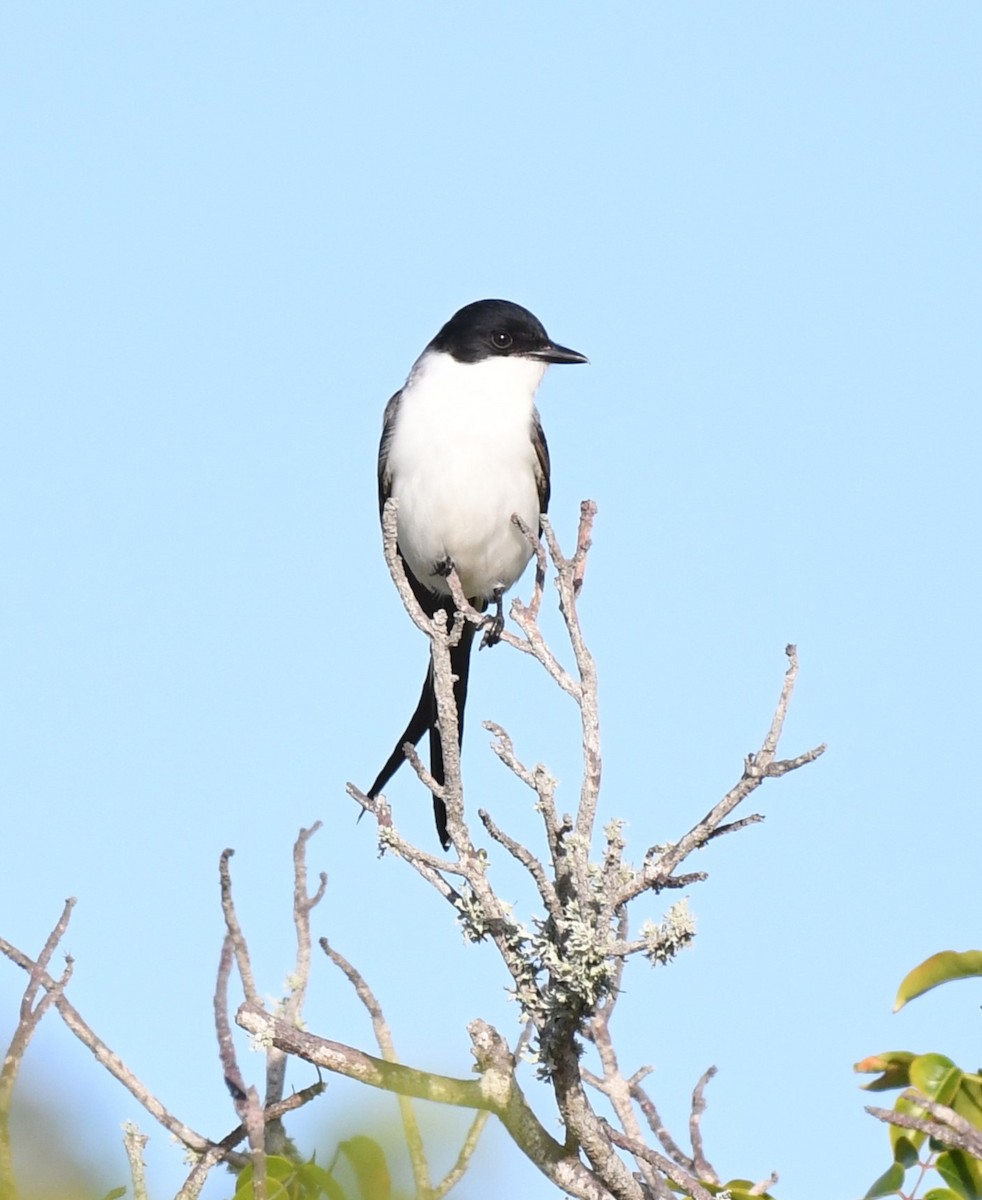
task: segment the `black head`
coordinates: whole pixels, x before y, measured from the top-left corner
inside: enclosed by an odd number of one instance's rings
[[[448,353],[458,362],[475,363],[489,358],[512,356],[525,357],[549,363],[587,363],[588,359],[584,355],[552,342],[540,321],[529,310],[509,301],[490,299],[473,302],[459,310],[441,329],[427,348]]]

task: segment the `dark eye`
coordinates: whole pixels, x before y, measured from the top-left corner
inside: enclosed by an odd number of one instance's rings
[[[505,330],[494,330],[491,335],[491,341],[493,346],[499,350],[505,350],[511,347],[513,340],[512,335]]]

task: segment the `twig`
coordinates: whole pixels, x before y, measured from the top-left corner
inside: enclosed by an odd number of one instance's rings
[[[488,1121],[492,1114],[485,1110],[476,1113],[472,1121],[453,1165],[432,1192],[433,1200],[442,1200],[460,1181],[466,1173]]]
[[[64,995],[59,995],[53,1004],[70,1030],[93,1054],[100,1063],[116,1078],[153,1117],[190,1150],[203,1154],[212,1144],[209,1139],[199,1134],[168,1111],[123,1062],[94,1032]],[[37,965],[32,959],[0,936],[0,952],[30,974]],[[38,977],[42,986],[49,991],[58,988],[58,984],[47,972],[39,973]]]
[[[653,1165],[681,1189],[684,1194],[694,1200],[712,1200],[712,1196],[696,1178],[678,1166],[674,1162],[636,1140],[620,1133],[606,1122],[609,1137],[614,1144],[627,1151],[639,1161],[644,1161]]]
[[[616,1001],[616,991],[612,990],[610,998],[599,1007],[588,1028],[589,1035],[597,1050],[603,1069],[603,1079],[589,1078],[581,1065],[581,1074],[585,1080],[607,1096],[625,1134],[633,1140],[643,1144],[642,1133],[633,1107],[630,1086],[621,1071],[611,1036],[609,1025]],[[651,1190],[657,1192],[659,1185],[659,1179],[653,1163],[639,1158],[638,1163],[646,1183]],[[625,914],[621,919],[619,932],[623,935],[627,933],[627,922]],[[623,968],[622,963],[619,967],[615,986],[619,984]]]
[[[229,938],[234,952],[246,999],[259,1003],[259,997],[252,971],[247,944],[239,924],[233,901],[229,862],[234,853],[234,849],[225,849],[220,858],[220,878],[222,907]]]
[[[491,745],[492,750],[503,763],[530,789],[537,791],[537,781],[534,773],[517,758],[511,737],[501,725],[495,722],[487,720],[482,722],[483,728],[492,733],[496,739]]]
[[[536,567],[532,599],[527,607],[527,611],[533,620],[537,618],[544,590],[544,585],[548,567],[547,555],[541,540],[518,514],[513,514],[511,520],[516,524],[528,541],[536,560]]]
[[[248,1138],[253,1169],[252,1188],[253,1200],[267,1200],[267,1180],[265,1139],[266,1119],[264,1109],[257,1090],[250,1084],[242,1101],[237,1103]]]
[[[502,831],[493,820],[487,810],[479,809],[477,814],[491,837],[501,845],[519,862],[524,866],[535,882],[544,905],[554,921],[562,921],[562,909],[554,887],[547,877],[543,866],[526,847]]]
[[[309,983],[311,963],[310,913],[324,897],[327,885],[327,873],[320,872],[318,888],[312,896],[308,895],[306,855],[307,843],[321,827],[321,822],[317,820],[310,829],[301,828],[293,848],[294,882],[293,911],[297,948],[294,970],[289,981],[289,993],[282,1005],[282,1014],[286,1020],[300,1021]],[[274,1049],[267,1055],[267,1080],[265,1104],[267,1108],[282,1099],[285,1085],[286,1056]],[[283,1139],[282,1128],[277,1127],[277,1140]],[[271,1132],[268,1128],[267,1142]]]
[[[347,978],[369,1014],[377,1042],[383,1058],[388,1062],[398,1062],[392,1035],[380,1004],[364,977],[353,964],[331,946],[327,938],[322,936],[319,944],[324,952]],[[429,1169],[424,1144],[410,1098],[398,1094],[397,1099],[414,1177],[417,1195],[428,1196],[432,1193]]]
[[[791,760],[775,761],[774,757],[798,673],[797,647],[788,644],[786,651],[789,662],[776,709],[760,750],[747,756],[741,779],[714,807],[675,844],[662,849],[660,854],[647,856],[644,867],[621,890],[615,902],[618,908],[646,890],[657,891],[666,886],[681,863],[695,850],[705,845],[720,832],[726,817],[766,779],[778,777],[817,759],[827,748],[822,744]],[[733,827],[742,827],[741,822],[734,822]],[[748,818],[745,823],[753,823],[753,818]]]
[[[133,1200],[148,1200],[145,1176],[145,1165],[143,1159],[143,1152],[149,1140],[148,1136],[141,1133],[138,1127],[130,1121],[123,1125],[124,1141],[124,1146],[130,1169],[131,1178],[133,1185]]]
[[[903,1128],[922,1132],[953,1148],[962,1150],[982,1160],[982,1134],[969,1122],[952,1109],[931,1100],[915,1088],[902,1093],[904,1098],[924,1109],[937,1119],[931,1120],[912,1114],[907,1114],[868,1105],[865,1111],[882,1121]]]
[[[689,1124],[690,1137],[693,1153],[693,1169],[700,1179],[718,1185],[719,1179],[714,1169],[705,1156],[701,1124],[701,1118],[706,1109],[706,1104],[704,1092],[707,1085],[716,1074],[718,1069],[714,1066],[710,1066],[699,1079],[693,1091]]]
[[[588,500],[581,503],[581,512],[577,538],[577,545],[573,556],[574,570],[574,590],[578,594],[581,589],[585,576],[588,553],[592,545],[592,534],[593,522],[598,511],[596,503]]]
[[[15,1198],[17,1191],[14,1173],[9,1121],[13,1094],[20,1068],[29,1043],[41,1020],[53,1003],[60,999],[72,975],[73,963],[71,956],[66,956],[66,966],[61,978],[37,1000],[37,994],[47,976],[47,968],[56,947],[68,926],[75,899],[70,897],[66,902],[60,917],[47,939],[37,960],[29,969],[29,979],[20,1006],[19,1019],[0,1068],[0,1196]]]
[[[772,1171],[769,1177],[759,1182],[749,1189],[748,1195],[765,1195],[769,1190],[779,1182],[779,1176],[776,1171]]]
[[[71,898],[66,901],[60,917],[47,939],[37,961],[29,966],[29,980],[20,1004],[19,1019],[0,1070],[0,1134],[5,1139],[5,1129],[13,1092],[23,1057],[31,1038],[44,1015],[61,996],[71,977],[73,966],[72,956],[66,956],[66,967],[61,978],[50,987],[36,1004],[37,994],[47,975],[47,968],[57,945],[66,931],[76,899]]]
[[[629,1079],[632,1097],[639,1106],[652,1133],[657,1137],[663,1148],[678,1165],[690,1171],[694,1169],[692,1158],[684,1153],[672,1137],[664,1123],[654,1103],[642,1085],[643,1072],[648,1073],[651,1068],[644,1068]]]
[[[417,847],[399,834],[392,819],[391,810],[381,796],[372,800],[349,782],[346,786],[346,792],[367,811],[379,817],[380,844],[383,851],[391,850],[410,865],[448,901],[455,904],[459,898],[458,893],[443,876],[450,874],[466,878],[470,869],[467,863],[450,861]]]
[[[240,1105],[246,1100],[247,1087],[238,1064],[228,1013],[228,986],[231,974],[234,951],[231,935],[227,933],[222,945],[213,1002],[213,1009],[220,1059],[225,1083],[232,1097],[238,1116],[243,1120]]]
[[[178,1194],[176,1200],[195,1200],[213,1167],[224,1160],[239,1166],[243,1166],[246,1160],[242,1155],[234,1154],[234,1147],[247,1137],[246,1127],[240,1123],[219,1142],[211,1143],[206,1151],[201,1155]],[[322,1081],[289,1095],[289,1097],[267,1108],[266,1113],[267,1122],[279,1119],[287,1113],[295,1111],[323,1093],[327,1087]]]
[[[253,1169],[252,1185],[254,1200],[266,1200],[265,1116],[255,1087],[246,1084],[238,1064],[228,1014],[228,986],[234,956],[248,997],[250,985],[255,996],[246,942],[236,917],[231,892],[231,882],[227,866],[231,851],[226,850],[221,858],[222,903],[226,918],[227,932],[222,945],[214,999],[214,1015],[224,1079],[231,1095],[236,1112],[248,1138]]]
[[[477,1112],[469,1128],[456,1160],[451,1168],[433,1191],[433,1200],[439,1200],[451,1191],[463,1177],[477,1148],[482,1133],[491,1113],[486,1110]],[[509,1059],[513,1063],[517,1062],[531,1035],[531,1024],[527,1022]]]
[[[762,814],[754,813],[742,818],[719,826],[711,831],[707,838],[707,842],[714,839],[727,834],[736,832],[751,825],[763,822],[765,818]]]

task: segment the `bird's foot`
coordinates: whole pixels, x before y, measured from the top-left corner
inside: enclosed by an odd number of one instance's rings
[[[494,646],[500,641],[504,628],[503,600],[504,588],[500,586],[493,591],[492,598],[496,606],[495,614],[484,617],[484,632],[479,648]]]
[[[448,578],[454,568],[454,563],[451,556],[447,555],[433,564],[432,576],[436,577]]]

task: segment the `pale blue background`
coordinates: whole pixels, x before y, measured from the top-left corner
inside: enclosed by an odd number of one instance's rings
[[[331,878],[314,926],[361,966],[381,996],[406,1062],[468,1074],[466,1022],[478,1014],[515,1029],[493,950],[463,945],[447,908],[395,859],[378,860],[370,822],[356,824],[344,781],[370,782],[414,703],[426,653],[386,577],[376,524],[374,462],[382,408],[427,340],[461,303],[496,294],[525,303],[593,365],[552,371],[539,400],[554,457],[554,524],[569,546],[581,497],[600,504],[582,615],[601,675],[605,746],[604,816],[624,815],[633,855],[682,833],[733,782],[770,721],[789,639],[799,644],[803,671],[783,750],[829,741],[823,762],[757,794],[768,821],[700,855],[712,878],[690,895],[701,936],[672,970],[631,972],[615,1027],[626,1070],[653,1062],[652,1093],[680,1139],[692,1083],[710,1062],[719,1066],[704,1124],[708,1153],[725,1176],[780,1171],[782,1198],[858,1197],[887,1163],[886,1132],[865,1115],[851,1062],[883,1048],[939,1049],[976,1067],[979,986],[960,984],[889,1015],[898,979],[931,951],[979,945],[979,595],[980,7],[967,3],[505,3],[494,4],[46,4],[7,6],[0,20],[3,93],[2,829],[0,932],[35,952],[69,893],[80,899],[65,946],[78,960],[71,999],[169,1107],[214,1137],[235,1124],[215,1053],[210,1000],[222,930],[215,864],[227,844],[262,992],[276,996],[291,965],[290,846],[299,826],[323,819],[310,864]],[[530,663],[501,648],[475,662],[465,760],[469,807],[489,806],[512,832],[536,838],[528,797],[490,755],[480,718],[501,720],[527,759],[548,761],[575,802],[575,712]],[[178,1152],[52,1017],[29,1056],[25,1083],[57,1100],[108,1186],[126,1180],[117,1123],[135,1117],[149,1132],[154,1196],[171,1195],[183,1173]],[[461,1195],[551,1196],[552,1188],[493,1133]],[[366,1020],[347,987],[318,959],[307,1016],[312,1029],[371,1048]],[[364,1129],[389,1104],[337,1084],[296,1128],[306,1146]],[[434,849],[428,802],[406,772],[388,790],[404,829]],[[0,1034],[10,1030],[24,976],[0,963]],[[523,905],[528,891],[509,873],[502,888]]]

